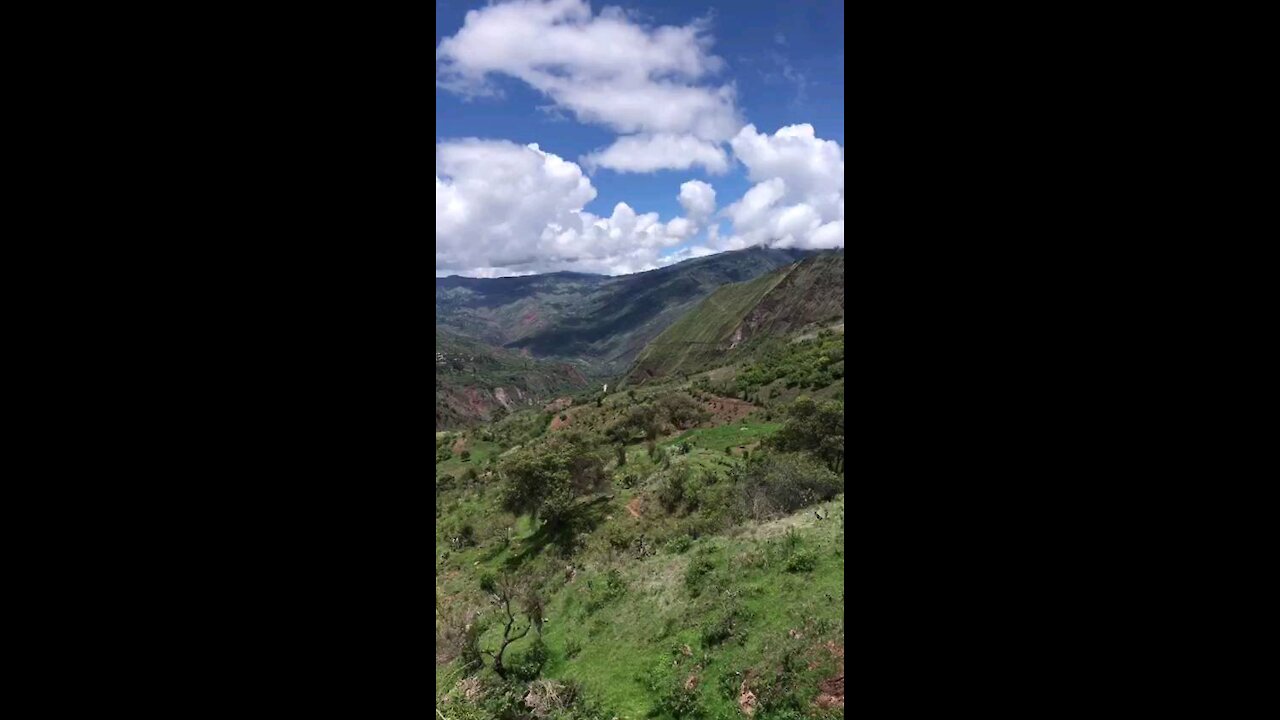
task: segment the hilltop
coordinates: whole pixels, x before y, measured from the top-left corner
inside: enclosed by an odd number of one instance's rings
[[[645,345],[708,295],[727,283],[747,281],[815,254],[811,251],[774,249],[759,247],[698,258],[651,271],[615,277],[570,273],[558,273],[524,277],[485,279],[452,277],[436,279],[436,326],[492,345],[528,352],[531,357],[577,362],[585,375],[605,381],[626,371]]]

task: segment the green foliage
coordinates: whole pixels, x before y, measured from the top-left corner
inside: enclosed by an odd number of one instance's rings
[[[698,596],[705,586],[708,577],[714,572],[716,565],[709,553],[699,551],[691,560],[686,569],[684,580],[686,587],[692,596]]]
[[[737,472],[735,480],[741,512],[756,519],[765,519],[790,513],[809,505],[830,499],[843,490],[843,479],[805,454],[791,453],[761,453],[750,459],[742,469]]]
[[[460,455],[461,460],[464,462],[468,462],[471,458],[471,454],[469,450],[463,450]]]
[[[694,674],[692,665],[677,647],[672,649],[668,657],[661,658],[639,679],[654,701],[649,716],[674,720],[701,720],[705,716],[699,697],[700,685],[696,682],[691,685],[686,678]]]
[[[761,353],[757,359],[741,371],[737,377],[738,387],[743,391],[760,388],[780,379],[784,381],[787,387],[797,387],[815,389],[826,387],[843,376],[844,339],[842,334],[824,332],[817,338],[794,343],[778,344]]]
[[[844,406],[841,400],[830,400],[819,404],[807,397],[801,396],[788,409],[788,419],[783,428],[769,440],[770,446],[785,451],[806,451],[821,459],[833,472],[839,472],[843,469],[844,439]]]
[[[713,647],[733,638],[741,644],[746,638],[746,624],[751,618],[751,613],[736,597],[722,596],[704,613],[704,619],[700,626],[700,638],[704,646]]]
[[[625,594],[626,590],[626,585],[617,569],[611,569],[603,577],[588,581],[589,596],[586,605],[588,612],[594,612]]]
[[[543,520],[554,529],[568,520],[574,509],[574,501],[582,495],[603,490],[608,484],[601,455],[586,436],[565,433],[519,451],[502,463],[501,472],[504,479],[502,506],[505,510]]]
[[[801,550],[792,554],[786,561],[785,568],[786,572],[799,573],[812,571],[816,567],[817,561],[816,554],[808,550]]]
[[[681,554],[691,547],[693,540],[688,534],[681,534],[671,539],[666,545],[666,549],[673,554]]]

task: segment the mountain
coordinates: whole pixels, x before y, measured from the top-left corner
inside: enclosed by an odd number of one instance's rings
[[[694,259],[652,271],[616,277],[570,273],[491,279],[449,277],[436,279],[436,326],[493,345],[527,352],[533,357],[577,362],[588,377],[607,378],[624,372],[643,348],[682,315],[724,284],[747,281],[814,255],[814,251],[757,247]]]
[[[438,327],[436,334],[436,430],[441,430],[465,426],[492,419],[496,410],[510,411],[524,407],[539,406],[554,395],[575,392],[587,386],[589,380],[572,364],[542,361],[476,341]]]
[[[651,379],[698,372],[715,365],[724,365],[751,354],[770,341],[797,337],[801,332],[842,321],[844,314],[844,258],[843,249],[816,255],[747,282],[724,285],[671,325],[645,347],[626,376],[626,383],[642,383]]]

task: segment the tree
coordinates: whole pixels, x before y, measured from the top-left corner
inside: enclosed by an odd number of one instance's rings
[[[505,480],[502,493],[502,508],[518,515],[527,514],[536,520],[541,519],[553,530],[569,519],[573,511],[573,503],[578,497],[603,489],[609,483],[603,469],[604,463],[599,451],[583,436],[566,433],[520,451],[502,466],[502,474]]]
[[[843,401],[831,400],[818,404],[805,395],[795,401],[787,410],[788,418],[783,428],[770,439],[770,446],[783,451],[806,451],[821,459],[832,472],[839,472],[843,469],[844,451],[844,420]]]
[[[659,419],[668,423],[676,429],[686,429],[697,425],[709,418],[709,413],[700,405],[684,393],[670,393],[658,399],[655,409]]]
[[[503,624],[502,638],[496,652],[488,650],[481,651],[493,658],[493,670],[504,680],[508,678],[508,669],[503,662],[505,652],[511,644],[525,637],[531,629],[536,629],[540,640],[542,634],[543,604],[534,578],[504,575],[498,578],[487,576],[481,579],[481,589],[490,594],[490,600],[500,611],[499,622]],[[523,628],[519,628],[517,614],[512,608],[513,603],[517,604],[526,621]],[[540,673],[546,659],[544,655],[540,660],[536,672]]]

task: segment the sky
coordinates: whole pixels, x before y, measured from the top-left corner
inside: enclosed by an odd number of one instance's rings
[[[694,257],[753,246],[828,248],[844,245],[844,49],[842,0],[736,1],[643,0],[606,4],[576,0],[436,1],[436,276],[500,277],[567,270],[615,275],[644,271]]]

